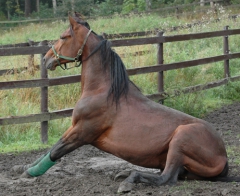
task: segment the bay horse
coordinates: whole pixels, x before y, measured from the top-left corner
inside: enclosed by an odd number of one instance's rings
[[[45,55],[44,60],[44,65],[50,70],[55,70],[57,66],[70,62],[78,62],[82,63],[81,80],[81,96],[73,110],[72,119],[72,124],[59,140],[47,153],[31,164],[18,167],[23,172],[22,177],[34,177],[42,175],[51,167],[63,156],[84,145],[90,144],[101,150],[112,154],[136,165],[149,168],[156,168],[162,171],[160,174],[137,171],[129,172],[129,176],[120,184],[118,192],[126,192],[131,191],[135,183],[145,183],[158,186],[165,184],[175,184],[178,179],[213,180],[226,180],[228,172],[228,162],[227,155],[224,143],[217,131],[207,122],[189,115],[157,103],[145,97],[129,78],[124,65],[117,53],[112,50],[110,42],[97,35],[84,20],[81,15],[75,13],[75,16],[69,16],[70,27],[66,31],[61,34],[60,38]],[[121,177],[126,175],[126,173],[119,173],[116,178]]]

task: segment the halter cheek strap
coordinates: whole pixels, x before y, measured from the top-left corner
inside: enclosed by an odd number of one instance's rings
[[[52,46],[52,50],[56,58],[56,60],[58,64],[63,70],[68,69],[69,69],[71,68],[67,68],[66,64],[65,63],[65,67],[62,67],[61,63],[60,63],[59,59],[63,59],[71,61],[74,61],[75,62],[75,66],[73,67],[78,67],[80,66],[82,62],[79,59],[79,58],[82,54],[83,50],[89,36],[92,31],[93,30],[89,30],[84,40],[83,44],[79,50],[78,51],[76,57],[72,58],[74,57],[69,57],[61,55],[57,53],[54,47],[54,45]],[[77,65],[78,60],[80,63]]]

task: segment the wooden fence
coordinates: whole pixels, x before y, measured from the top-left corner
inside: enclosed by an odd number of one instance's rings
[[[199,21],[193,23],[189,23],[184,25],[170,27],[165,29],[162,29],[156,28],[152,30],[146,31],[135,32],[127,33],[109,34],[103,33],[104,38],[109,39],[125,38],[134,37],[139,37],[153,35],[160,31],[167,32],[171,32],[176,31],[182,29],[186,29],[191,28],[195,26],[207,24],[210,22],[214,22],[215,23],[220,21],[222,20],[218,18],[213,20]],[[34,46],[36,46],[40,43],[39,42],[35,42],[31,40],[28,40],[30,41],[26,43],[10,44],[4,45],[0,45],[0,49],[14,47]],[[13,69],[6,69],[0,70],[0,76],[6,74],[14,74],[28,69],[28,67],[18,67],[17,69],[11,68]],[[230,16],[227,17],[235,21],[239,19],[240,17],[240,15],[232,15]],[[133,56],[138,55],[149,53],[151,51],[140,51],[133,54],[132,53]],[[39,65],[35,65],[35,67],[32,66],[33,69],[39,69],[40,67]],[[123,57],[126,55],[122,54],[121,57]],[[56,42],[54,41],[48,41],[51,42]]]
[[[229,30],[226,26],[225,29],[221,31],[210,32],[180,35],[168,36],[164,36],[162,32],[158,32],[156,36],[145,38],[136,38],[116,40],[111,41],[113,47],[129,46],[151,44],[158,44],[158,50],[156,56],[158,64],[151,66],[147,66],[139,68],[129,69],[127,71],[129,75],[134,75],[158,72],[158,91],[156,94],[146,95],[151,99],[159,99],[157,100],[165,99],[164,84],[164,72],[170,70],[190,67],[222,61],[224,62],[224,75],[222,79],[217,81],[202,85],[202,84],[185,88],[180,92],[185,93],[194,92],[219,86],[226,84],[230,81],[235,81],[240,80],[240,75],[232,77],[230,76],[229,65],[229,60],[232,59],[240,58],[240,52],[236,53],[229,53],[229,41],[228,37],[231,35],[240,35],[240,29],[235,29]],[[51,120],[72,116],[72,108],[49,112],[48,109],[48,87],[58,85],[68,84],[80,82],[81,78],[81,75],[66,76],[54,78],[48,78],[46,69],[43,64],[41,59],[40,69],[41,71],[41,79],[27,80],[16,81],[0,82],[0,90],[20,88],[28,88],[41,87],[41,113],[37,114],[32,114],[25,116],[17,116],[4,118],[0,118],[0,125],[17,124],[35,122],[41,122],[41,134],[42,142],[45,143],[48,141],[48,121]],[[212,38],[215,37],[223,37],[223,53],[222,55],[199,59],[167,64],[164,64],[164,51],[163,53],[164,43],[192,40],[199,39]],[[43,41],[39,43],[34,43],[35,46],[29,46],[29,43],[15,44],[14,47],[0,47],[0,56],[22,55],[37,54],[42,54],[42,57],[50,48],[47,41]],[[178,95],[180,91],[174,91],[174,95]]]

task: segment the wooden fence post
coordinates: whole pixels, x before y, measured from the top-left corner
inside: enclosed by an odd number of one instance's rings
[[[178,7],[176,7],[175,10],[175,15],[178,20],[179,18],[179,16],[180,12]]]
[[[229,35],[223,37],[223,43],[224,47],[223,48],[223,53],[226,54],[224,55],[229,54],[229,45],[228,40],[228,36]],[[230,77],[229,62],[229,58],[228,60],[224,60],[224,77],[226,78]],[[225,30],[227,31],[229,27],[230,26],[225,26],[224,29]]]
[[[102,35],[103,38],[106,39],[107,39],[107,34],[103,32]]]
[[[41,113],[49,112],[48,111],[48,88],[46,85],[45,87],[41,87]],[[48,141],[48,121],[44,121],[42,122],[41,123],[41,139],[42,143],[47,143]],[[41,72],[41,79],[45,79],[48,78],[48,75],[46,67],[45,67],[43,62],[43,58],[45,54],[41,54],[40,56],[41,60],[40,66]],[[40,46],[48,45],[48,44],[46,40],[39,43]]]
[[[28,64],[27,71],[28,71],[30,75],[34,75],[35,70],[34,63],[34,54],[30,54],[29,58],[28,59]],[[28,42],[30,47],[34,45],[34,41],[30,40]]]
[[[163,54],[163,43],[159,43],[158,46],[157,58],[157,62],[158,64],[162,64],[164,63]],[[158,92],[164,92],[164,80],[163,71],[159,72],[158,73]],[[162,37],[163,36],[163,32],[158,32],[157,35],[158,37]],[[162,103],[163,105],[163,100]]]

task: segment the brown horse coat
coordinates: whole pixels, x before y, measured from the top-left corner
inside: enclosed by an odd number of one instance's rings
[[[85,144],[90,144],[106,152],[108,152],[136,165],[152,168],[158,168],[162,170],[161,175],[138,172],[133,172],[126,180],[122,182],[119,188],[119,192],[129,191],[132,187],[132,183],[137,182],[143,182],[156,185],[168,183],[175,183],[178,177],[193,179],[202,179],[222,176],[226,176],[228,171],[227,160],[227,156],[224,144],[220,136],[209,123],[186,114],[159,104],[145,97],[133,83],[129,80],[124,66],[120,58],[109,46],[109,42],[99,37],[92,31],[87,38],[90,26],[77,15],[75,18],[69,17],[71,26],[61,35],[61,39],[54,45],[54,49],[50,49],[44,58],[45,64],[49,69],[53,70],[59,65],[56,59],[57,58],[53,51],[55,49],[56,53],[73,58],[79,53],[79,48],[84,48],[81,55],[82,65],[81,86],[82,92],[81,96],[74,109],[72,117],[72,124],[59,141],[50,151],[50,157],[52,161],[56,161],[66,154]],[[70,61],[59,57],[59,63],[66,63]]]

